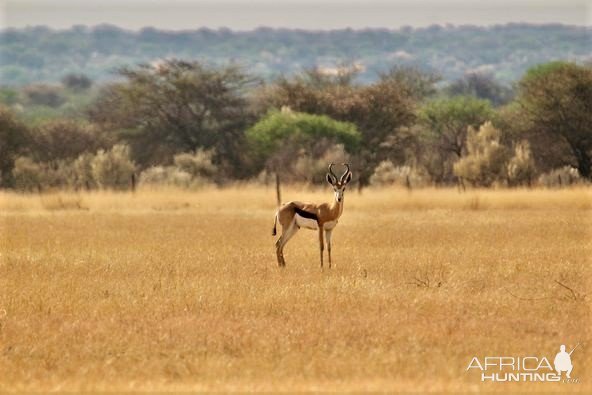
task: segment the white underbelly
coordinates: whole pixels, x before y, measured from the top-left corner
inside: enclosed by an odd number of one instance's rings
[[[305,218],[297,214],[295,216],[297,226],[301,228],[305,228],[314,230],[318,229],[318,225],[317,221],[313,219]]]

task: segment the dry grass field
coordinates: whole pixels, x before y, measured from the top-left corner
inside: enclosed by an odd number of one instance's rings
[[[108,193],[28,195],[0,194],[0,391],[14,390],[29,391],[217,390],[230,391],[510,391],[592,391],[591,299],[592,269],[592,189],[488,191],[418,190],[411,193],[395,189],[346,192],[344,213],[333,235],[333,269],[320,271],[316,231],[300,231],[286,247],[287,268],[277,269],[271,231],[275,206],[273,188],[241,186],[197,191],[140,191],[135,194]],[[572,357],[579,384],[553,383],[481,383],[478,373],[465,370],[472,357],[542,355],[553,357],[562,343],[570,347],[582,343]],[[284,190],[284,199],[324,201],[333,197],[328,190]]]

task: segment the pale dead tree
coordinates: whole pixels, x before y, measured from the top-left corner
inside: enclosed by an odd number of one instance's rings
[[[346,185],[352,180],[352,173],[348,164],[343,164],[346,168],[345,172],[339,178],[332,172],[333,163],[330,163],[326,177],[327,182],[333,187],[334,193],[334,201],[331,203],[325,203],[319,204],[294,201],[289,202],[281,206],[276,213],[274,220],[274,226],[271,234],[275,236],[278,221],[282,227],[282,234],[275,243],[277,256],[278,266],[285,267],[285,260],[283,254],[284,247],[287,243],[297,232],[300,228],[304,228],[314,230],[318,230],[320,247],[320,256],[321,268],[323,267],[324,235],[327,240],[329,264],[329,268],[331,268],[331,235],[343,211],[344,192]]]

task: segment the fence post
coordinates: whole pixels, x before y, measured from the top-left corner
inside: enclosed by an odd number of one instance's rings
[[[409,192],[411,192],[412,189],[410,181],[409,175],[406,175],[406,187]]]
[[[277,206],[279,207],[281,204],[281,191],[280,178],[278,173],[276,170],[275,176],[276,186],[276,190]]]

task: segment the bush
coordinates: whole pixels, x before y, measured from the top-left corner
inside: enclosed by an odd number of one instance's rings
[[[478,131],[471,127],[468,128],[467,142],[467,148],[468,154],[457,161],[453,167],[454,174],[459,177],[467,180],[475,186],[489,187],[496,181],[502,179],[505,175],[505,168],[508,157],[508,149],[500,143],[501,132],[492,125],[491,122],[486,122],[480,127]]]
[[[72,163],[73,177],[70,181],[70,185],[76,189],[84,188],[89,190],[97,187],[98,185],[93,175],[93,168],[92,164],[96,156],[90,153],[85,153],[81,155]]]
[[[135,170],[135,165],[130,158],[129,147],[126,145],[119,144],[106,151],[100,149],[92,161],[91,165],[93,178],[101,188],[125,190],[131,188],[131,178]]]
[[[195,181],[191,174],[174,166],[154,166],[143,171],[140,175],[140,184],[144,186],[166,186],[189,187],[195,185]]]
[[[387,160],[388,161],[383,161],[375,168],[370,180],[370,184],[373,186],[377,186],[400,185],[408,187],[423,185],[425,182],[423,176],[410,166],[395,166],[392,162]]]
[[[15,161],[12,172],[15,188],[22,191],[33,191],[40,190],[45,176],[43,167],[36,163],[31,159],[27,157],[18,157]]]
[[[83,173],[80,165],[80,161],[67,161],[63,160],[50,163],[42,162],[36,162],[28,157],[19,157],[15,163],[15,167],[13,171],[13,176],[15,180],[15,186],[18,190],[27,191],[44,190],[50,188],[59,188],[72,187],[76,189],[85,186],[89,188],[97,185],[92,179],[88,179],[88,174]],[[92,155],[87,156],[92,159]]]
[[[211,178],[215,176],[218,170],[216,166],[212,163],[212,159],[216,153],[212,150],[206,150],[200,149],[193,153],[183,153],[174,156],[174,161],[177,171],[188,173],[193,178]]]
[[[200,149],[194,153],[183,153],[174,156],[174,160],[175,166],[153,166],[143,171],[140,176],[140,182],[142,185],[163,186],[196,187],[206,184],[218,174],[218,168],[211,162],[215,154],[213,150],[204,150]]]
[[[67,119],[57,119],[45,122],[32,130],[32,144],[31,149],[38,161],[54,161],[64,159],[72,160],[86,152],[96,152],[98,149],[107,147],[109,143],[106,135],[94,125]]]
[[[60,87],[43,84],[39,84],[35,85],[30,85],[24,88],[22,92],[28,102],[33,105],[42,105],[55,108],[61,106],[66,100]]]
[[[507,165],[507,171],[508,181],[510,185],[528,185],[530,187],[536,171],[535,163],[531,152],[529,143],[526,141],[516,144],[514,155],[509,161]]]
[[[61,81],[64,86],[69,89],[77,91],[81,91],[86,90],[90,88],[92,84],[92,80],[90,78],[83,74],[70,73],[63,77]]]
[[[49,163],[40,163],[44,172],[43,184],[43,188],[64,188],[72,185],[72,182],[75,178],[74,170],[72,165],[72,161],[60,160],[60,161]]]
[[[548,187],[559,187],[573,185],[578,184],[583,182],[583,179],[580,175],[577,169],[571,166],[564,166],[543,174],[539,176],[538,181],[539,184]]]
[[[327,167],[329,163],[336,163],[338,168],[341,163],[349,162],[347,152],[342,144],[330,145],[324,149],[324,153],[318,157],[311,153],[302,151],[291,167],[287,167],[282,177],[283,180],[305,182],[313,184],[322,184],[326,182]]]
[[[0,105],[0,187],[10,187],[14,186],[13,172],[15,159],[22,155],[28,154],[28,145],[30,140],[29,129],[18,119],[13,111],[4,106]]]

